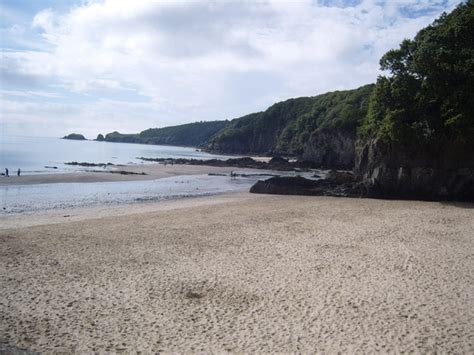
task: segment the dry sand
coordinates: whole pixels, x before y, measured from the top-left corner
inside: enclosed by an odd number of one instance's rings
[[[91,214],[79,213],[83,219],[43,225],[47,220],[36,219],[35,226],[0,230],[0,343],[31,350],[50,352],[158,351],[311,352],[423,352],[474,353],[474,205],[318,197],[270,196],[238,194],[177,202],[166,208],[145,211],[143,206],[130,207],[129,213],[93,219]]]
[[[193,175],[213,173],[222,174],[228,174],[236,168],[222,167],[202,166],[180,165],[146,164],[131,165],[115,166],[105,168],[95,167],[87,168],[87,171],[71,173],[61,173],[59,172],[46,174],[24,175],[20,176],[12,175],[9,177],[0,176],[0,185],[17,185],[32,184],[55,183],[81,183],[96,182],[119,181],[144,180],[149,180],[182,175]],[[116,173],[111,173],[111,171],[124,171],[139,174],[144,173],[147,175],[124,175]]]

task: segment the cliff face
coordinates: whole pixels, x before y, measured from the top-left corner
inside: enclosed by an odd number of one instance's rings
[[[277,132],[269,132],[255,136],[248,136],[239,138],[231,137],[228,139],[222,139],[217,143],[213,144],[211,151],[216,152],[240,154],[254,154],[287,155],[296,157],[299,160],[311,162],[316,166],[325,167],[336,169],[352,169],[354,165],[356,133],[333,129],[323,129],[313,132],[309,138],[304,144],[302,149],[284,149],[279,147],[275,147],[278,136]]]
[[[406,198],[462,200],[474,201],[474,60],[474,0],[462,2],[449,14],[443,14],[430,25],[420,30],[412,40],[405,39],[397,49],[390,50],[380,60],[381,69],[389,73],[379,77],[371,97],[367,115],[359,129],[359,137],[366,142],[357,147],[356,171],[371,194],[385,197]]]
[[[364,143],[357,142],[356,150],[355,173],[362,181],[369,196],[378,197],[436,200],[474,201],[474,157],[464,149],[460,150],[453,144],[431,151],[409,147],[399,147],[394,149],[376,138]]]
[[[304,146],[302,153],[297,156],[302,160],[310,161],[322,167],[329,167],[335,169],[352,169],[354,165],[355,155],[355,145],[356,135],[353,133],[345,131],[332,129],[325,129],[316,131],[312,134],[307,142]]]

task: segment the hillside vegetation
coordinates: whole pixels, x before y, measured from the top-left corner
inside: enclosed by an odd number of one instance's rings
[[[354,90],[338,91],[312,97],[306,97],[291,99],[273,105],[265,111],[251,114],[231,121],[228,127],[219,132],[209,143],[209,150],[214,151],[232,153],[258,154],[269,153],[294,154],[299,155],[303,154],[306,146],[312,137],[321,130],[337,130],[355,136],[357,127],[364,118],[367,112],[369,98],[374,85],[367,85]]]
[[[262,154],[294,156],[321,166],[340,168],[352,168],[354,164],[356,132],[367,113],[369,100],[374,85],[367,85],[357,89],[332,92],[312,97],[305,97],[290,99],[273,105],[263,112],[254,113],[228,121],[200,122],[156,129],[149,129],[137,134],[123,134],[115,132],[105,135],[105,141],[151,144],[158,144],[202,147],[211,152],[234,154]]]
[[[198,122],[169,127],[148,129],[137,134],[122,134],[118,132],[114,132],[110,133],[105,136],[105,141],[112,142],[138,143],[143,144],[169,145],[198,147],[205,146],[212,137],[228,125],[230,121],[212,121],[208,122]]]

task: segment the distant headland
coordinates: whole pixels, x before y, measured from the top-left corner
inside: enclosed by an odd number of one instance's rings
[[[71,134],[64,136],[63,139],[76,140],[87,140],[82,134],[72,133]]]

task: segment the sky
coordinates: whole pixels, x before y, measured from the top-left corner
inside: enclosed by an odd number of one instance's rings
[[[379,71],[379,59],[388,50],[396,47],[405,38],[410,38],[444,12],[450,12],[461,0],[324,0],[278,1],[274,0],[242,1],[51,0],[0,0],[0,130],[2,135],[61,136],[73,132],[81,133],[90,138],[116,130],[125,133],[134,133],[152,127],[161,127],[191,122],[231,119],[253,112],[262,111],[274,103],[291,97],[312,96],[329,91],[350,89],[376,81]]]

